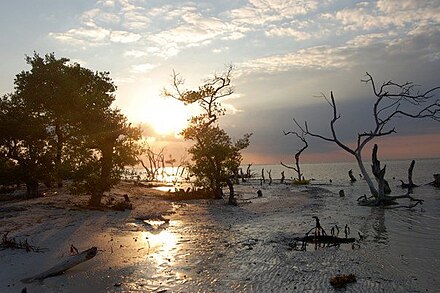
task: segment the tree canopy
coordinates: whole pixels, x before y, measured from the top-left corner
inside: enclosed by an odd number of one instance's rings
[[[182,78],[177,74],[173,72],[173,91],[164,90],[164,95],[174,98],[186,104],[190,104],[197,103],[201,109],[201,114],[191,118],[188,127],[181,132],[185,140],[195,141],[188,151],[192,162],[189,167],[189,171],[196,176],[196,183],[201,186],[210,190],[214,193],[217,198],[222,198],[222,188],[226,183],[230,190],[229,202],[234,203],[234,193],[231,178],[238,173],[239,167],[242,160],[241,150],[249,146],[251,134],[246,134],[234,143],[228,134],[218,124],[219,117],[225,114],[225,109],[221,107],[220,99],[233,93],[231,82],[232,65],[225,72],[219,75],[216,74],[212,77],[206,80],[205,83],[196,90],[186,90],[182,89],[184,82]]]
[[[111,107],[115,98],[114,94],[116,87],[107,72],[94,72],[76,63],[72,64],[67,58],[57,59],[53,53],[43,56],[36,53],[31,57],[27,55],[25,59],[32,69],[18,73],[14,81],[15,87],[13,93],[3,96],[1,101],[0,152],[4,167],[15,168],[21,182],[25,183],[28,189],[28,196],[38,196],[38,182],[49,184],[55,181],[61,187],[63,179],[71,178],[83,183],[89,182],[87,191],[92,194],[91,204],[99,204],[104,191],[111,186],[114,172],[123,165],[134,162],[135,146],[133,142],[139,138],[140,130],[128,124],[126,117],[117,109]]]

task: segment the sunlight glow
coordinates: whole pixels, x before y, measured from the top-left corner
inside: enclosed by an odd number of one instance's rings
[[[171,231],[167,230],[169,224],[165,224],[161,221],[147,221],[154,228],[148,232],[143,232],[142,240],[144,238],[146,243],[151,250],[149,252],[158,265],[160,265],[164,263],[168,263],[173,260],[177,251],[177,235]],[[176,223],[174,222],[170,225],[175,225]]]
[[[144,121],[150,125],[158,135],[173,135],[177,137],[180,132],[187,126],[188,120],[191,115],[188,107],[184,106],[181,102],[170,99],[160,98],[156,98],[145,107],[144,112]]]

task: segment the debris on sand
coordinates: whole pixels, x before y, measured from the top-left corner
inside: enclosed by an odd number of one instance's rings
[[[26,238],[24,241],[18,240],[18,241],[13,237],[8,237],[9,231],[5,233],[4,233],[1,240],[0,245],[0,250],[7,249],[23,249],[29,252],[33,251],[34,252],[41,252],[45,250],[29,244]]]
[[[337,275],[334,277],[330,278],[330,284],[335,288],[345,288],[347,284],[351,283],[356,282],[356,278],[354,274],[351,274],[347,275],[343,274],[341,275]]]

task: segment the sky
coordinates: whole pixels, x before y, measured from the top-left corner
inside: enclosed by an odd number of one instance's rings
[[[337,124],[338,136],[349,145],[354,142],[358,133],[372,126],[372,110],[374,99],[370,85],[361,82],[366,72],[370,73],[378,84],[391,80],[397,82],[413,81],[424,90],[440,85],[440,0],[381,0],[377,1],[297,0],[160,1],[156,0],[0,0],[0,44],[1,50],[0,95],[13,91],[13,82],[16,74],[29,68],[24,60],[25,55],[53,53],[58,57],[65,57],[95,71],[108,71],[118,88],[115,105],[134,123],[142,123],[145,135],[154,147],[166,146],[169,153],[182,153],[188,145],[176,134],[185,126],[186,120],[197,111],[161,95],[164,88],[170,86],[173,69],[185,78],[187,88],[195,88],[214,73],[220,73],[231,63],[234,67],[232,82],[235,93],[222,102],[228,113],[222,119],[221,124],[233,138],[237,139],[247,132],[252,132],[251,145],[244,153],[244,163],[291,163],[296,150],[301,147],[301,142],[293,136],[284,136],[283,131],[296,130],[292,118],[306,122],[316,132],[328,135],[332,112],[322,95],[334,92],[341,118]],[[440,123],[430,120],[400,119],[393,124],[398,133],[378,140],[380,155],[386,159],[402,159],[440,157]],[[345,161],[353,159],[333,144],[310,138],[310,147],[303,153],[302,162]]]

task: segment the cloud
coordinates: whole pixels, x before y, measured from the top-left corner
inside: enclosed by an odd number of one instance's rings
[[[292,37],[297,40],[306,40],[311,38],[311,34],[303,31],[299,31],[292,28],[283,28],[275,27],[266,32],[266,35],[269,36],[274,37],[272,36],[281,37]]]
[[[92,26],[88,26],[81,28],[75,29],[71,29],[64,33],[49,33],[49,36],[64,43],[71,43],[75,45],[101,45],[106,43],[108,38],[110,34],[110,31],[104,28],[94,25],[90,25]]]
[[[141,39],[141,35],[138,34],[125,31],[112,31],[110,34],[110,39],[112,42],[121,43],[130,43],[135,42]]]
[[[94,8],[83,13],[80,18],[83,24],[88,25],[100,24],[103,25],[116,24],[120,21],[120,17],[117,13],[107,12],[99,8]]]
[[[141,64],[133,65],[131,67],[131,72],[134,73],[145,73],[150,71],[156,67],[158,65],[147,63],[143,64]]]
[[[348,47],[315,46],[286,54],[282,54],[259,58],[236,65],[241,73],[248,73],[258,71],[264,71],[265,73],[289,71],[293,68],[303,68],[326,69],[339,69],[348,68],[352,66],[350,55],[352,54]]]
[[[310,1],[302,0],[250,0],[248,5],[230,11],[228,14],[234,24],[238,27],[245,25],[249,27],[253,30],[256,29],[252,26],[265,26],[263,25],[279,22],[285,20],[291,20],[300,15],[305,15],[317,9],[319,2],[314,0]]]
[[[395,28],[405,29],[405,26],[414,27],[421,24],[432,23],[440,23],[440,6],[438,1],[410,1],[406,0],[400,1],[394,0],[390,0],[383,1],[379,0],[375,4],[371,3],[364,5],[358,5],[353,8],[347,8],[337,11],[334,15],[328,14],[323,15],[327,18],[332,18],[338,21],[343,25],[343,29],[348,31],[365,30],[375,30],[373,29],[385,30]]]
[[[148,52],[139,50],[129,50],[124,52],[124,57],[131,57],[138,58],[148,56]]]
[[[115,5],[115,0],[99,0],[98,3],[100,5],[107,7],[114,7]]]

